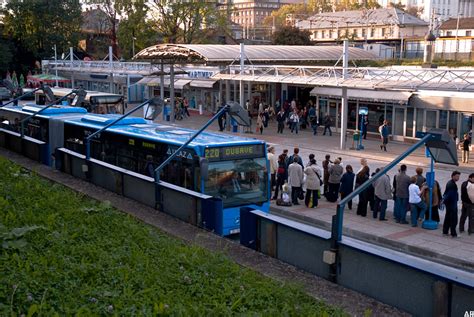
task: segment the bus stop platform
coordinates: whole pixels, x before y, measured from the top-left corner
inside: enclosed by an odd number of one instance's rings
[[[372,212],[368,209],[367,217],[356,216],[357,201],[356,197],[352,211],[345,207],[344,222],[344,235],[422,257],[468,271],[474,272],[474,234],[469,236],[465,233],[458,233],[458,238],[445,237],[442,233],[442,225],[445,213],[440,211],[441,221],[437,230],[429,230],[402,224],[397,224],[393,219],[393,200],[388,201],[387,216],[388,221],[382,222],[372,218]],[[355,172],[359,171],[361,158],[367,158],[371,174],[377,168],[382,168],[410,147],[410,143],[389,141],[386,152],[380,150],[380,141],[376,138],[370,138],[363,140],[366,150],[360,151],[350,149],[352,143],[348,136],[347,150],[339,149],[340,135],[333,130],[333,135],[322,136],[322,127],[319,128],[318,134],[314,136],[310,129],[300,130],[298,134],[290,133],[286,126],[283,134],[276,134],[276,121],[270,121],[269,127],[264,130],[263,134],[255,133],[255,126],[252,133],[237,133],[243,136],[261,139],[274,146],[276,156],[282,153],[283,149],[288,149],[291,156],[294,147],[299,147],[304,164],[308,163],[308,154],[314,153],[320,168],[326,154],[331,154],[331,160],[341,156],[343,166],[351,164]],[[313,225],[330,231],[331,227],[332,216],[336,214],[336,203],[329,203],[323,196],[317,208],[310,209],[305,207],[302,200],[300,205],[288,207],[277,206],[272,200],[271,213]],[[472,160],[468,165],[460,162],[460,166],[454,166],[442,164],[435,164],[436,179],[439,183],[443,192],[453,170],[458,170],[462,173],[460,180],[457,184],[460,190],[461,185],[473,171]],[[425,149],[419,149],[401,162],[408,166],[407,172],[409,176],[415,175],[415,168],[420,167],[424,168],[423,176],[429,169],[429,159],[425,157]],[[209,115],[198,115],[193,112],[191,116],[175,123],[179,127],[198,128],[209,119]],[[397,171],[395,167],[388,174],[392,181]],[[214,131],[218,130],[217,122],[208,129]],[[462,210],[459,204],[459,218]],[[467,221],[464,228],[467,230]],[[225,131],[221,133],[233,133]]]
[[[393,219],[393,214],[391,210],[387,210],[386,221],[382,222],[372,217],[372,213],[369,209],[366,217],[356,215],[357,204],[353,204],[352,210],[345,208],[343,234],[347,236],[367,242],[386,247],[405,253],[417,256],[453,267],[474,273],[474,234],[458,233],[458,238],[453,238],[442,234],[442,222],[444,218],[444,213],[440,214],[441,222],[437,230],[428,230],[421,228],[420,223],[417,228],[407,224],[396,223]],[[329,202],[323,197],[316,208],[307,208],[302,201],[300,205],[286,207],[278,206],[272,200],[271,213],[331,231],[332,216],[336,213],[336,203]]]

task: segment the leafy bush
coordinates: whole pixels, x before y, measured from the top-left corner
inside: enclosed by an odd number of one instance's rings
[[[327,306],[306,295],[298,287],[271,280],[237,265],[221,254],[215,254],[196,246],[188,245],[113,209],[109,203],[90,200],[59,185],[45,181],[0,158],[0,220],[7,228],[1,229],[10,237],[25,239],[28,243],[19,250],[6,249],[0,253],[0,315],[76,315],[80,316],[103,315],[129,316],[134,315],[229,315],[233,314],[313,316],[343,315],[342,311]],[[43,227],[36,231],[30,224]]]

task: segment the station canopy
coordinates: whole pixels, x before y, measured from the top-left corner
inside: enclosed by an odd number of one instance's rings
[[[144,49],[133,57],[137,60],[151,60],[167,62],[172,61],[175,63],[184,63],[228,64],[239,60],[240,52],[240,45],[215,45],[193,44],[159,44]],[[298,63],[313,64],[322,61],[335,61],[342,60],[342,56],[343,50],[342,46],[299,46],[277,45],[246,45],[244,49],[246,58],[250,61],[255,63],[272,64],[287,64]],[[350,60],[372,60],[379,58],[372,53],[359,48],[349,47],[349,56]]]

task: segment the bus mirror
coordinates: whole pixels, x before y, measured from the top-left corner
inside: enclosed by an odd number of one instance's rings
[[[249,119],[248,111],[243,108],[239,103],[235,102],[227,102],[227,106],[229,106],[228,114],[236,121],[238,125],[243,126],[249,127],[250,125],[250,117]]]
[[[150,99],[146,108],[145,114],[144,118],[148,120],[154,120],[162,111],[164,103],[162,99],[157,97],[156,98]]]
[[[201,179],[204,180],[208,180],[208,167],[209,163],[207,159],[205,158],[200,158],[200,169]]]
[[[49,86],[47,85],[42,85],[41,88],[46,98],[48,104],[54,102],[56,99],[53,92]]]
[[[80,106],[84,103],[87,93],[84,89],[80,88],[81,89],[76,89],[72,91],[75,93],[75,97],[72,103],[70,104],[73,106]]]

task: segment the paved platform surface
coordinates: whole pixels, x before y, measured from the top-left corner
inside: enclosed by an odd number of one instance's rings
[[[441,230],[444,213],[440,212],[441,222],[438,230],[428,230],[418,227],[414,228],[409,225],[398,224],[392,219],[393,201],[390,200],[387,215],[388,221],[383,222],[373,219],[370,210],[366,218],[355,215],[356,204],[352,211],[346,210],[344,218],[344,234],[367,241],[386,246],[470,271],[474,272],[474,235],[460,234],[458,238],[444,237]],[[348,142],[348,150],[339,150],[339,133],[332,136],[321,136],[321,128],[316,136],[306,129],[297,134],[292,134],[286,127],[283,134],[276,134],[276,123],[271,121],[269,127],[265,129],[262,135],[254,133],[250,134],[244,133],[240,135],[261,139],[275,146],[277,155],[285,148],[289,149],[291,153],[294,147],[299,147],[305,164],[308,160],[308,155],[314,152],[318,165],[324,158],[325,154],[330,154],[332,159],[342,157],[343,164],[351,164],[356,172],[360,166],[360,158],[367,158],[371,171],[378,167],[382,167],[409,148],[411,144],[399,142],[389,142],[387,153],[380,151],[378,138],[364,140],[365,150],[359,151],[349,149],[352,142]],[[282,207],[272,204],[272,212],[330,230],[331,218],[336,212],[336,204],[328,202],[323,198],[317,208],[311,209],[307,208],[303,205],[288,207]],[[436,177],[442,187],[443,192],[446,183],[450,178],[451,172],[456,169],[462,172],[461,179],[458,183],[459,189],[462,181],[466,180],[469,173],[474,172],[474,164],[460,164],[460,166],[452,166],[441,164],[435,164]],[[408,167],[408,175],[415,175],[415,167],[422,166],[426,172],[429,167],[429,159],[425,157],[424,148],[419,150],[403,161]],[[210,114],[200,116],[195,113],[191,113],[191,117],[175,122],[179,126],[193,128],[199,128],[210,118]],[[219,126],[215,123],[208,130],[217,131]],[[388,174],[392,179],[396,172],[395,168]],[[157,123],[165,123],[158,119]]]

